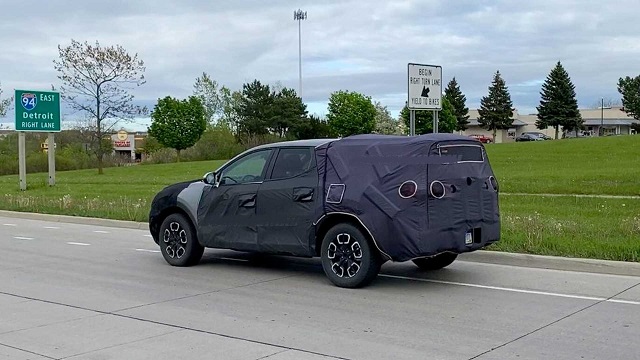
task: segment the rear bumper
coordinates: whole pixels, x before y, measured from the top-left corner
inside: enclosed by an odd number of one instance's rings
[[[418,256],[431,256],[441,252],[447,251],[457,253],[462,253],[469,252],[481,249],[500,240],[500,223],[488,224],[484,223],[473,226],[462,227],[453,229],[443,229],[436,231],[431,231],[427,236],[423,236],[418,245]]]
[[[381,249],[390,255],[394,261],[400,262],[422,257],[430,257],[445,252],[451,252],[459,254],[476,251],[500,240],[500,223],[482,223],[474,225],[451,228],[431,229],[418,235],[400,237],[396,239],[394,249]]]

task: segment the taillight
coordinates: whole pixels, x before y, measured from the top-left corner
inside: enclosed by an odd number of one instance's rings
[[[445,187],[443,183],[437,180],[433,181],[432,181],[429,187],[429,191],[432,196],[437,199],[440,199],[444,197],[446,193],[446,191]]]
[[[417,183],[411,180],[410,181],[406,181],[400,185],[399,189],[398,190],[400,197],[404,198],[408,198],[412,197],[416,194],[417,190]]]

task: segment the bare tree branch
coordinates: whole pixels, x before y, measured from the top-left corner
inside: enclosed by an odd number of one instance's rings
[[[6,114],[7,110],[9,110],[13,103],[13,95],[8,98],[3,100],[1,96],[2,96],[3,91],[0,83],[0,117],[4,117]]]
[[[145,114],[147,109],[136,106],[132,103],[134,98],[128,91],[146,82],[143,74],[145,70],[144,62],[138,59],[138,54],[131,55],[120,45],[102,47],[97,40],[94,45],[87,42],[81,43],[72,39],[70,45],[65,47],[58,45],[59,55],[59,60],[54,60],[54,67],[63,84],[60,88],[62,98],[72,109],[85,113],[95,125],[89,128],[94,132],[92,137],[96,139],[96,154],[98,158],[98,172],[102,174],[102,161],[105,150],[101,144],[101,140],[105,131],[109,131],[119,120],[131,120],[134,116]],[[110,127],[104,128],[103,121],[113,121]]]

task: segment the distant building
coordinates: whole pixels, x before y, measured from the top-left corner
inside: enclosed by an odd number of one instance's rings
[[[640,121],[634,119],[621,110],[621,107],[609,107],[611,108],[583,109],[579,110],[584,121],[584,130],[593,136],[621,135],[630,134],[634,133],[631,127],[633,123],[640,124]],[[537,114],[530,114],[524,115],[518,114],[516,110],[513,115],[514,120],[513,125],[510,129],[496,131],[496,143],[513,142],[515,138],[525,132],[541,132],[555,139],[555,129],[551,127],[541,130],[536,127]],[[474,134],[492,136],[492,132],[482,128],[478,122],[478,109],[469,110],[469,124],[468,129],[462,132],[465,136]],[[559,137],[562,137],[562,127],[559,128]]]
[[[139,132],[129,133],[123,129],[122,129],[116,133],[110,135],[113,148],[113,153],[129,160],[132,162],[139,162],[145,159],[143,152],[144,142],[147,136],[147,132]]]

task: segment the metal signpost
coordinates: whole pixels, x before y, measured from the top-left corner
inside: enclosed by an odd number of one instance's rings
[[[26,169],[25,132],[48,132],[48,156],[49,186],[55,185],[55,142],[54,133],[60,132],[61,128],[60,109],[60,96],[58,92],[25,90],[15,90],[15,128],[19,133],[19,176],[20,190],[26,190]]]
[[[442,67],[437,65],[431,65],[408,63],[408,100],[407,105],[410,112],[410,135],[415,136],[415,110],[432,110],[434,114],[433,117],[433,132],[438,133],[438,111],[442,109],[442,104],[441,100],[442,92]]]

